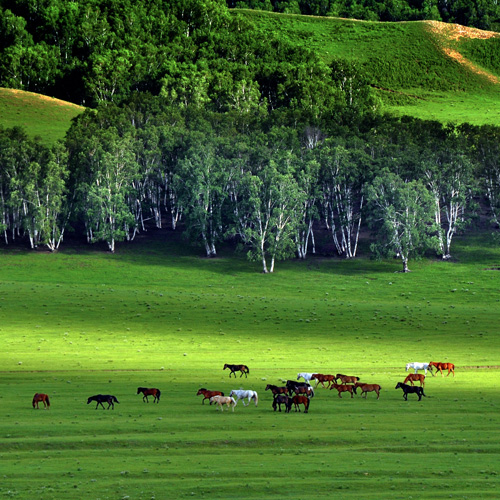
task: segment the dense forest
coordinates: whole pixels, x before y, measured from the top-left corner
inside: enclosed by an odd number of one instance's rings
[[[372,228],[374,254],[399,256],[406,271],[409,259],[428,250],[449,259],[453,236],[483,213],[498,227],[500,212],[500,128],[451,125],[385,116],[357,64],[339,59],[327,65],[310,52],[276,36],[265,39],[257,36],[250,22],[231,12],[222,0],[137,1],[121,0],[92,0],[66,1],[4,0],[0,2],[0,85],[58,96],[87,106],[88,110],[75,120],[64,142],[50,147],[28,138],[22,129],[0,130],[0,227],[5,245],[22,238],[32,246],[57,250],[69,230],[91,243],[102,241],[114,252],[118,241],[128,240],[152,227],[179,230],[214,257],[220,244],[228,242],[262,264],[263,272],[273,272],[276,260],[292,257],[304,258],[316,250],[315,232],[319,226],[329,232],[334,253],[347,258],[356,257],[361,228]]]

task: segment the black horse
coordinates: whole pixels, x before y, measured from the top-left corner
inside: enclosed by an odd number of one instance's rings
[[[419,401],[422,399],[422,396],[426,396],[424,393],[423,387],[415,386],[408,385],[401,382],[398,382],[395,388],[396,389],[402,388],[403,392],[403,396],[406,402],[407,400],[407,395],[410,393],[414,393],[418,395]]]
[[[285,394],[280,394],[276,396],[273,399],[273,401],[272,406],[275,412],[278,406],[279,408],[279,412],[281,412],[281,405],[283,404],[285,407],[285,412],[287,412],[287,410],[289,403],[289,396]]]
[[[108,404],[107,410],[111,407],[114,411],[114,402],[119,403],[119,402],[115,396],[111,395],[104,395],[100,394],[98,395],[92,396],[88,398],[87,404],[88,404],[93,401],[97,401],[96,410],[100,404],[104,410],[104,406],[103,403],[107,402]]]
[[[312,398],[314,395],[314,390],[311,385],[307,382],[299,382],[292,380],[287,380],[286,384],[286,388],[288,389],[290,396],[292,393],[299,394],[304,394],[307,396]]]

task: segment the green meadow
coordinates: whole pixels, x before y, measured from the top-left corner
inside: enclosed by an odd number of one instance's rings
[[[0,88],[0,126],[5,128],[22,127],[30,137],[40,137],[45,144],[51,144],[64,138],[73,118],[83,112],[84,108],[74,104],[38,94],[12,89]]]
[[[427,259],[411,263],[412,273],[401,274],[399,261],[345,260],[310,256],[305,262],[278,263],[275,274],[263,275],[258,265],[223,250],[217,259],[206,260],[173,239],[141,241],[121,246],[113,256],[98,249],[67,246],[57,254],[2,248],[0,255],[0,449],[0,498],[68,499],[267,498],[318,499],[499,498],[500,416],[499,383],[500,249],[478,234],[457,241],[453,263]],[[267,383],[279,385],[303,371],[350,374],[383,386],[379,401],[372,392],[366,400],[318,387],[308,414],[272,412],[272,395],[264,390]],[[456,377],[427,376],[423,401],[410,394],[406,403],[395,384],[404,379],[407,361],[454,361]],[[195,395],[200,387],[223,390],[247,388],[259,392],[259,403],[221,413]],[[85,404],[89,396],[100,393],[114,394],[120,402],[113,410],[95,409],[95,403]],[[142,403],[137,386],[158,387],[163,393],[159,405]],[[248,378],[229,378],[223,363],[245,363],[251,368]],[[35,392],[49,393],[51,410],[34,410],[30,403]]]

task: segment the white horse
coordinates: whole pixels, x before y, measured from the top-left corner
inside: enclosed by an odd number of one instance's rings
[[[236,402],[233,397],[228,397],[217,395],[210,398],[210,404],[214,403],[217,405],[216,408],[218,411],[219,407],[223,413],[224,409],[223,404],[227,406],[229,412],[229,407],[232,406],[232,410],[234,413],[234,407],[236,406]]]
[[[256,391],[248,390],[231,390],[230,395],[230,397],[235,396],[236,398],[236,405],[240,398],[243,402],[243,406],[248,406],[253,398],[255,401],[255,406],[259,405],[258,404],[258,395]],[[245,404],[244,399],[244,398],[248,398],[248,404]]]
[[[308,373],[302,372],[297,374],[297,380],[301,380],[299,379],[302,378],[306,381],[309,381],[313,379],[313,373]]]
[[[414,362],[412,363],[408,363],[406,366],[406,371],[407,371],[411,368],[415,369],[415,374],[420,370],[424,370],[425,374],[427,374],[427,370],[431,371],[432,374],[432,370],[429,366],[429,363],[422,363]]]

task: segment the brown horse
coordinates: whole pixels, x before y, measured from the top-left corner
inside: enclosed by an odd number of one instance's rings
[[[330,390],[335,389],[333,388],[337,389],[339,398],[342,398],[341,393],[344,392],[348,392],[351,394],[351,398],[353,398],[353,393],[356,394],[356,386],[346,384],[344,385],[334,383],[330,386]]]
[[[241,372],[240,379],[244,373],[246,378],[247,378],[247,374],[249,374],[249,370],[248,366],[241,364],[238,365],[234,364],[224,364],[223,371],[227,368],[230,370],[229,376],[230,378],[233,373],[236,379],[236,374],[234,373],[239,371]]]
[[[200,388],[197,393],[196,395],[202,395],[205,397],[201,400],[203,405],[205,399],[209,399],[215,396],[224,396],[224,393],[220,391],[210,391],[204,388]],[[209,403],[212,404],[212,402]]]
[[[335,378],[335,380],[340,379],[340,380],[342,384],[346,384],[350,383],[354,384],[360,380],[360,378],[355,376],[349,376],[341,374],[337,374]]]
[[[435,362],[431,361],[430,363],[429,361],[429,367],[435,367],[437,371],[439,371],[444,377],[443,370],[448,370],[448,372],[447,377],[451,373],[452,373],[454,377],[454,371],[455,365],[452,363],[447,363]]]
[[[50,402],[49,397],[47,394],[39,393],[35,393],[35,394],[32,401],[33,408],[39,409],[39,404],[41,401],[44,405],[44,409],[50,409]]]
[[[149,396],[153,396],[153,403],[155,402],[159,403],[161,392],[159,389],[155,388],[150,388],[138,387],[137,392],[137,394],[141,393],[142,391],[143,395],[143,401],[149,402],[148,397]]]
[[[310,404],[310,400],[308,397],[300,395],[296,395],[290,398],[289,397],[287,408],[287,413],[289,413],[291,409],[292,405],[295,405],[295,412],[299,411],[300,413],[300,407],[299,405],[303,404],[305,409],[304,408],[304,413],[308,413],[309,406]]]
[[[375,392],[377,395],[377,399],[379,399],[380,394],[381,386],[377,384],[368,384],[356,382],[354,386],[356,388],[360,388],[362,392],[361,391],[361,396],[365,395],[364,398],[366,399],[368,391],[369,392]]]
[[[325,387],[324,383],[327,382],[328,384],[325,388],[329,388],[332,382],[333,383],[336,379],[337,378],[333,375],[328,374],[324,374],[314,373],[316,374],[312,374],[312,379],[316,379],[317,382],[315,387],[316,387],[321,383],[322,386]]]
[[[288,394],[288,390],[287,387],[280,387],[275,385],[267,384],[265,390],[271,390],[273,397],[274,397],[280,394]]]
[[[425,375],[423,374],[419,374],[411,373],[405,378],[404,382],[405,384],[409,381],[412,386],[413,386],[416,381],[420,382],[420,386],[425,386]]]

